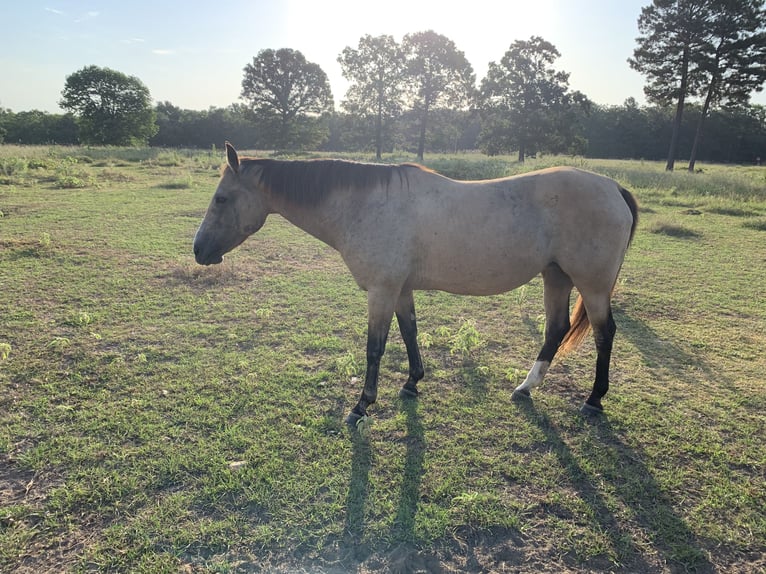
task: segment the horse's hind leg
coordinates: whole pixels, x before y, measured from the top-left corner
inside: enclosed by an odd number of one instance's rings
[[[541,383],[564,337],[570,328],[569,311],[569,300],[573,285],[569,276],[556,264],[551,264],[542,272],[544,284],[544,303],[546,315],[545,341],[536,361],[522,384],[514,390],[513,397],[517,399],[530,397],[531,390]]]
[[[595,379],[591,394],[581,408],[582,414],[597,414],[603,412],[601,400],[609,390],[609,372],[613,342],[616,331],[616,326],[611,309],[610,296],[601,297],[600,304],[588,306],[588,300],[584,299],[589,318],[593,329],[597,355]]]
[[[405,398],[418,396],[417,383],[424,377],[424,370],[417,340],[417,326],[413,295],[411,291],[400,294],[395,311],[401,335],[406,347],[409,365],[409,378],[400,391],[400,396]]]

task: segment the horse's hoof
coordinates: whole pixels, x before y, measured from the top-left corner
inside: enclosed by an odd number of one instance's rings
[[[419,391],[414,387],[409,387],[405,385],[400,389],[399,393],[399,397],[403,399],[407,399],[416,398],[419,396]]]
[[[529,390],[525,389],[515,389],[512,394],[512,400],[517,401],[527,401],[531,400],[531,394]]]
[[[367,413],[361,414],[357,413],[356,410],[352,410],[346,418],[344,422],[352,428],[352,429],[356,429],[359,422],[363,419],[367,417]]]
[[[603,407],[597,406],[592,405],[586,402],[585,402],[580,409],[580,413],[585,416],[597,416],[603,413]]]

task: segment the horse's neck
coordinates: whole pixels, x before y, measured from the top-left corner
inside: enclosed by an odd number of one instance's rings
[[[273,208],[275,212],[299,228],[332,247],[338,249],[344,223],[343,222],[344,212],[335,207],[336,203],[335,198],[329,197],[318,205],[300,204],[292,203],[286,200],[278,200],[274,202]]]

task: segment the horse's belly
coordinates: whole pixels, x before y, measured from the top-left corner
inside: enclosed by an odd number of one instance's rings
[[[542,271],[545,265],[542,260],[535,257],[522,259],[502,257],[488,258],[477,255],[462,258],[456,256],[426,262],[413,274],[412,288],[418,290],[439,290],[462,295],[492,295],[506,292],[525,284]]]

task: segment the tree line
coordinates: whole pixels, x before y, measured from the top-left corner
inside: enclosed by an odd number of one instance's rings
[[[346,47],[336,58],[350,86],[336,111],[325,71],[290,48],[261,50],[243,70],[241,103],[202,111],[183,110],[166,101],[152,106],[148,88],[138,79],[107,68],[88,66],[67,77],[60,104],[69,113],[61,115],[0,110],[0,140],[25,143],[55,142],[123,145],[142,144],[182,147],[209,147],[229,138],[241,147],[284,150],[373,151],[379,159],[384,151],[408,150],[422,160],[424,152],[477,149],[490,155],[517,152],[519,161],[538,153],[564,153],[606,157],[667,158],[667,168],[672,170],[676,157],[690,157],[689,170],[696,160],[750,162],[764,156],[764,108],[749,105],[749,94],[761,89],[766,78],[766,35],[763,0],[655,0],[639,15],[637,46],[628,64],[648,77],[644,90],[650,105],[641,108],[630,98],[621,106],[599,106],[582,93],[568,89],[569,74],[554,65],[560,54],[554,45],[540,37],[514,41],[499,62],[490,62],[487,74],[477,86],[472,66],[449,38],[431,31],[407,34],[400,43],[390,36],[363,36],[356,47]]]
[[[624,159],[665,160],[675,112],[673,107],[639,106],[633,98],[615,106],[592,105],[589,113],[578,118],[579,149],[571,148],[570,153],[590,157]],[[208,149],[221,146],[223,141],[230,140],[243,149],[275,149],[246,110],[238,104],[223,108],[213,107],[204,111],[181,109],[168,102],[161,102],[154,107],[158,132],[147,141],[151,146]],[[714,110],[707,117],[706,136],[698,146],[699,161],[750,164],[766,160],[766,106],[749,106],[742,108]],[[5,142],[29,145],[51,144],[76,145],[83,143],[75,116],[71,114],[54,114],[38,111],[17,112],[0,109],[0,133],[4,133]],[[450,153],[478,150],[482,119],[477,112],[441,110],[433,115],[425,149],[433,153]],[[326,119],[326,135],[320,144],[305,148],[326,152],[356,152],[375,153],[374,145],[356,117],[337,111]],[[405,112],[387,128],[383,142],[383,152],[417,153],[419,135],[415,118]],[[699,105],[688,106],[679,133],[678,158],[690,158],[701,110]]]

